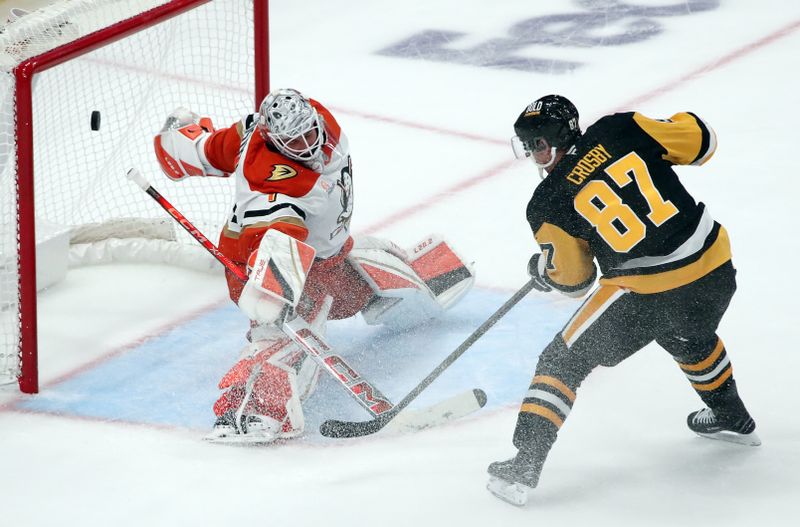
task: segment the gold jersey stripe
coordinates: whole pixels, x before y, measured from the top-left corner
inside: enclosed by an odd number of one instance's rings
[[[679,363],[682,370],[689,372],[697,372],[706,369],[718,360],[718,359],[723,352],[724,348],[722,341],[718,338],[717,344],[711,354],[705,359],[699,363],[691,364]]]
[[[546,255],[554,268],[546,270],[548,278],[557,284],[569,287],[573,287],[582,284],[592,277],[595,270],[592,253],[587,241],[572,236],[558,226],[548,223],[544,223],[535,234],[535,240],[544,248],[548,244],[552,247],[553,255]]]
[[[683,112],[673,115],[668,121],[654,120],[635,112],[632,119],[650,136],[665,148],[667,152],[662,157],[666,160],[678,165],[689,165],[701,155],[703,132],[695,117],[687,113]]]
[[[568,398],[570,402],[574,402],[576,398],[575,393],[566,385],[558,379],[550,376],[540,375],[536,375],[531,382],[531,387],[535,384],[545,384],[557,389]]]
[[[530,403],[526,403],[522,405],[520,412],[529,413],[538,415],[547,419],[553,423],[558,429],[563,425],[563,421],[556,413],[549,409],[542,406]]]
[[[619,286],[641,294],[653,294],[677,288],[697,280],[719,267],[731,259],[730,244],[727,231],[721,226],[717,239],[699,260],[680,268],[650,275],[628,275],[609,278],[600,278],[600,285]]]
[[[724,371],[714,382],[710,383],[706,383],[700,384],[696,383],[692,383],[693,388],[698,391],[712,391],[716,389],[728,379],[732,374],[732,367],[729,365]]]
[[[575,315],[563,332],[563,340],[568,343],[571,342],[573,336],[599,309],[604,307],[607,302],[620,288],[613,285],[608,286],[603,282],[600,287],[596,290]]]

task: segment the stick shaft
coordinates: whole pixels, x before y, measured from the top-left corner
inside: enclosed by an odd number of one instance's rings
[[[402,400],[396,404],[393,410],[398,412],[404,408],[420,393],[428,386],[494,325],[523,298],[534,288],[534,280],[530,280],[499,308],[482,324],[470,335],[424,379]]]
[[[499,308],[452,352],[423,380],[389,411],[382,414],[370,421],[362,422],[351,422],[335,420],[329,420],[324,422],[321,427],[321,432],[328,437],[356,437],[371,434],[380,430],[408,405],[443,372],[506,314],[513,307],[534,288],[534,281],[530,280]]]
[[[196,240],[237,278],[242,282],[246,282],[248,278],[246,274],[239,266],[220,251],[214,243],[207,239],[200,230],[195,227],[192,223],[150,184],[141,175],[136,169],[131,169],[128,174],[128,177],[133,180],[165,210],[171,216]]]

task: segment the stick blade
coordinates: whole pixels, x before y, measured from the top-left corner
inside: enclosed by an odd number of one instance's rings
[[[474,389],[456,395],[429,407],[418,410],[406,410],[398,412],[389,411],[370,421],[355,422],[335,420],[328,420],[322,423],[319,431],[323,436],[333,438],[352,438],[366,436],[377,432],[385,428],[394,432],[413,432],[440,425],[470,414],[485,406],[487,399],[485,392],[480,389]]]
[[[404,410],[387,424],[384,428],[396,432],[414,432],[433,427],[442,425],[473,413],[485,406],[487,399],[485,391],[476,388],[458,394],[431,406],[417,410]]]
[[[320,432],[323,436],[331,438],[354,438],[369,435],[377,432],[383,428],[388,420],[384,417],[388,414],[385,414],[369,421],[358,422],[344,421],[333,419],[324,421],[320,427]]]

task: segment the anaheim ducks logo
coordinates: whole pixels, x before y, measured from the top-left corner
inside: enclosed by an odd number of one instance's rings
[[[297,175],[297,171],[293,168],[287,165],[279,164],[274,165],[272,171],[270,175],[267,179],[269,181],[278,181],[294,177]]]

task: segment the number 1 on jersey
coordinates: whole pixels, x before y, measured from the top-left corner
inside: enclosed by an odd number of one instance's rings
[[[574,202],[575,210],[589,222],[608,245],[617,252],[624,253],[629,251],[646,236],[646,225],[606,182],[599,180],[589,182],[577,195]],[[670,200],[664,200],[654,183],[646,164],[635,152],[631,152],[606,168],[605,171],[620,188],[624,187],[634,181],[649,207],[648,218],[657,228],[679,212],[677,208]]]

